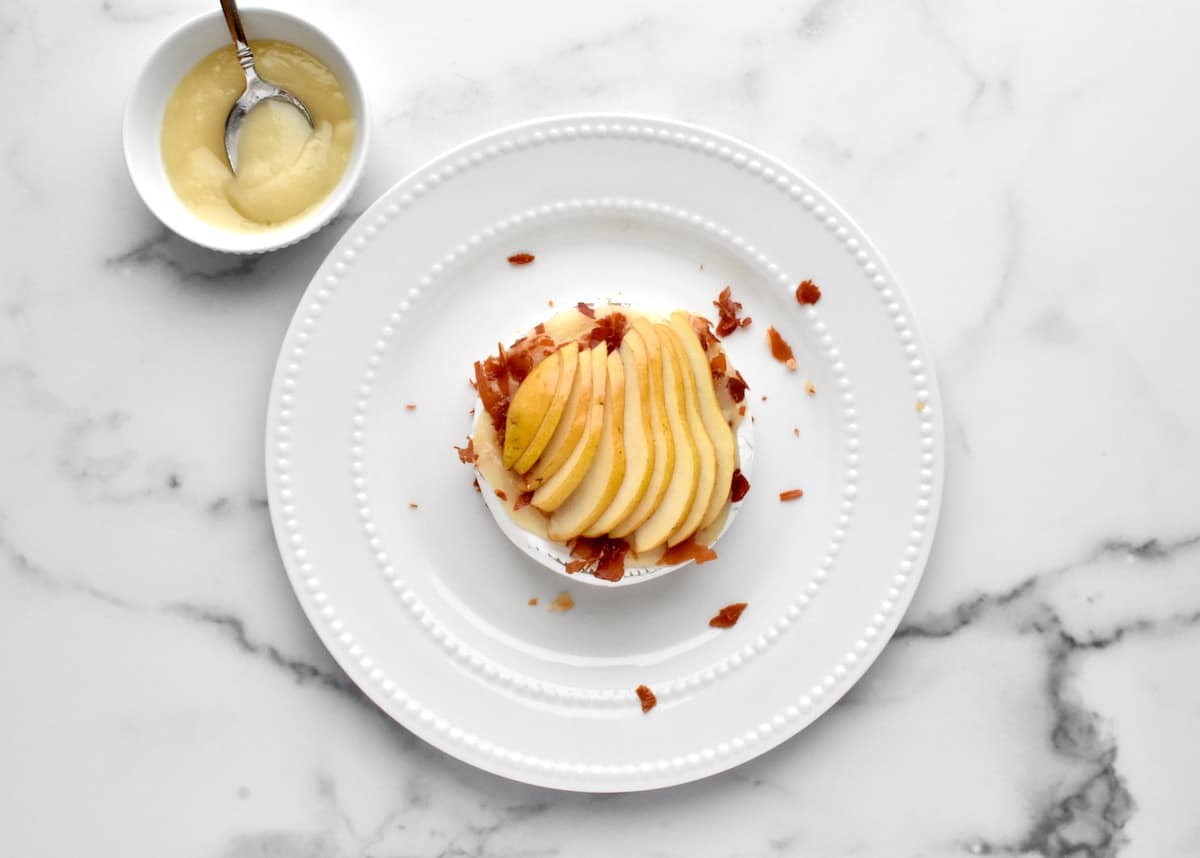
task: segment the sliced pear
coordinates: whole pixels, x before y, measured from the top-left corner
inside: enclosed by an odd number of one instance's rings
[[[585,536],[593,537],[608,534],[612,528],[623,521],[646,493],[653,470],[654,447],[651,435],[648,356],[641,336],[635,329],[625,332],[618,354],[620,358],[624,375],[624,476],[612,501],[597,520],[584,532]]]
[[[661,340],[665,343],[669,342],[680,367],[688,425],[698,454],[699,466],[696,494],[685,518],[670,535],[667,542],[669,547],[677,544],[693,534],[699,527],[715,488],[716,462],[715,451],[700,414],[697,391],[697,384],[683,346],[674,330],[668,325],[664,324],[659,326]]]
[[[724,419],[717,396],[709,361],[699,339],[691,325],[689,314],[683,311],[677,311],[671,314],[670,323],[686,353],[696,385],[700,414],[708,436],[713,445],[716,458],[716,469],[713,493],[698,527],[705,528],[715,521],[729,499],[733,473],[736,467],[736,446],[732,429]]]
[[[607,373],[602,425],[597,448],[590,467],[576,489],[551,515],[548,525],[549,539],[565,542],[583,533],[609,506],[621,485],[625,469],[624,429],[625,379],[622,361],[618,353],[607,354]]]
[[[506,418],[506,430],[502,461],[505,468],[511,468],[532,442],[549,410],[556,389],[561,366],[561,355],[556,351],[538,364],[522,382],[513,397]]]
[[[643,524],[635,530],[633,546],[636,553],[644,553],[666,542],[688,514],[696,497],[700,466],[699,457],[689,426],[681,365],[665,334],[669,335],[669,327],[656,325],[652,330],[660,345],[665,408],[674,447],[674,463],[666,490],[660,502]]]
[[[540,426],[528,446],[515,461],[512,467],[516,472],[522,474],[528,471],[542,454],[555,432],[561,420],[577,371],[579,350],[577,342],[571,342],[556,351],[561,360],[557,383],[550,403]]]
[[[607,368],[607,344],[601,343],[591,350],[592,387],[587,422],[583,433],[565,463],[535,491],[531,504],[543,512],[550,513],[557,509],[572,493],[584,478],[590,467],[596,454],[603,424]]]
[[[538,488],[557,472],[568,459],[575,448],[587,425],[591,405],[592,391],[592,351],[586,350],[578,354],[578,366],[562,416],[554,433],[540,457],[525,478],[530,491]]]
[[[662,352],[658,338],[651,325],[646,319],[639,317],[632,321],[633,330],[640,338],[647,357],[649,407],[648,416],[653,446],[653,465],[647,488],[641,499],[621,522],[609,530],[609,535],[618,538],[623,538],[641,526],[658,507],[667,489],[674,470],[675,450],[664,397]]]

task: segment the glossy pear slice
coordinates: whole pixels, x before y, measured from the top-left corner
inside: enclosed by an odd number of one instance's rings
[[[664,344],[669,343],[679,363],[688,425],[698,454],[699,467],[696,494],[685,518],[669,536],[667,542],[669,547],[677,544],[693,534],[699,527],[715,488],[716,460],[714,448],[700,415],[697,391],[697,382],[691,371],[691,366],[679,338],[669,325],[658,325],[660,337]]]
[[[653,448],[652,468],[647,488],[641,499],[621,522],[609,530],[609,535],[616,538],[623,538],[641,526],[658,507],[667,489],[674,469],[675,457],[674,443],[667,415],[664,395],[662,354],[658,338],[649,322],[643,318],[635,318],[632,323],[634,333],[639,336],[647,357],[648,391],[649,404],[648,417]]]
[[[578,536],[594,523],[611,503],[621,484],[625,469],[624,431],[625,379],[622,361],[618,353],[607,354],[607,373],[602,425],[597,448],[590,467],[575,491],[551,514],[547,532],[551,540],[565,542]]]
[[[557,385],[561,364],[561,355],[556,351],[538,364],[523,381],[514,395],[507,413],[505,438],[502,461],[505,468],[511,468],[532,442],[549,410]]]
[[[696,496],[700,467],[699,456],[689,428],[683,380],[683,371],[674,349],[666,339],[670,329],[664,326],[654,326],[653,331],[660,345],[665,408],[674,447],[674,463],[666,490],[659,504],[648,518],[634,533],[633,548],[640,555],[664,543],[688,515]]]
[[[577,342],[571,342],[556,351],[561,360],[557,383],[551,401],[540,426],[526,449],[516,460],[512,467],[517,473],[526,474],[543,453],[561,421],[577,371],[579,350]]]
[[[591,350],[592,387],[587,420],[584,431],[565,463],[535,491],[531,502],[534,507],[546,513],[550,513],[557,509],[580,484],[590,467],[596,454],[603,422],[607,368],[607,344],[601,343]]]
[[[618,353],[621,361],[624,377],[624,476],[612,501],[597,520],[584,532],[585,536],[593,537],[608,534],[612,528],[623,521],[646,493],[653,470],[654,447],[651,435],[648,356],[641,335],[635,330],[629,330],[624,336]]]
[[[538,488],[559,470],[568,459],[582,436],[587,425],[592,400],[592,351],[586,350],[578,354],[578,366],[562,416],[554,433],[540,457],[526,477],[526,483],[530,491]]]
[[[689,314],[683,311],[677,311],[671,314],[670,323],[685,351],[696,383],[700,414],[708,436],[712,443],[716,457],[716,470],[713,492],[704,515],[700,521],[700,528],[706,527],[716,520],[729,499],[733,473],[736,467],[736,446],[733,431],[723,416],[717,395],[708,358],[697,335],[692,327]]]

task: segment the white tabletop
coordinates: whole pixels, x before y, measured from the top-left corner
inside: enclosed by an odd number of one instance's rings
[[[24,856],[666,856],[1003,854],[1169,856],[1200,853],[1192,774],[1200,767],[1200,420],[1195,198],[1200,191],[1199,6],[1192,4],[965,4],[938,2],[695,3],[288,3],[327,29],[356,61],[376,116],[367,174],[346,215],[300,246],[260,258],[225,257],[171,237],[141,205],[124,171],[119,134],[123,92],[158,39],[208,4],[122,0],[85,4],[0,2],[0,83],[33,97],[0,130],[0,632],[0,854]],[[730,132],[794,164],[848,208],[887,255],[911,299],[937,364],[948,423],[948,472],[941,525],[929,571],[896,640],[851,694],[804,733],[760,759],[713,779],[658,793],[602,797],[555,793],[484,775],[428,747],[379,713],[334,666],[301,613],[281,569],[265,506],[262,446],[266,392],[280,339],[310,274],[356,213],[399,177],[448,146],[507,122],[588,109],[665,114]]]

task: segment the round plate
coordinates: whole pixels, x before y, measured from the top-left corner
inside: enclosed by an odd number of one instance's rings
[[[284,563],[301,604],[335,659],[382,709],[428,742],[478,767],[521,781],[577,791],[629,791],[679,784],[729,768],[768,750],[811,723],[858,679],[894,631],[923,570],[938,513],[943,462],[943,433],[936,382],[903,297],[879,254],[852,221],[811,183],[781,163],[729,137],[680,123],[620,114],[550,118],[498,131],[444,154],[391,189],[351,228],[319,269],[286,335],[272,388],[266,437],[269,504]],[[718,544],[719,559],[636,587],[596,588],[561,579],[521,553],[499,531],[454,450],[471,428],[471,363],[550,314],[579,301],[613,300],[652,310],[713,313],[712,300],[728,284],[754,323],[725,339],[732,361],[748,380],[755,421],[755,477],[740,516]],[[769,356],[766,327],[775,326],[794,349],[800,368],[792,373]],[[737,626],[722,630],[708,625],[721,606],[749,603]],[[793,293],[804,278],[823,289],[819,304],[801,307]],[[658,706],[643,715],[635,689],[644,683],[657,694]],[[512,267],[506,257],[521,251],[535,254],[535,263]],[[563,590],[575,599],[571,611],[549,607]],[[801,500],[780,502],[779,493],[803,488]]]

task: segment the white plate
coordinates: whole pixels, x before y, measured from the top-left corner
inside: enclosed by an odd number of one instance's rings
[[[588,115],[552,118],[498,131],[446,153],[391,189],[351,228],[319,269],[285,337],[271,394],[267,431],[267,476],[272,517],[290,579],[315,629],[344,669],[382,709],[425,740],[468,763],[517,780],[572,790],[627,791],[674,785],[730,768],[770,749],[811,723],[859,678],[894,631],[923,570],[939,508],[943,437],[936,383],[903,297],[877,251],[839,208],[790,168],[738,141],[697,127],[638,116]],[[562,306],[608,298],[660,311],[681,308],[704,313],[726,283],[755,323],[725,340],[732,360],[752,386],[756,459],[752,489],[736,522],[718,543],[719,560],[634,587],[602,589],[562,580],[518,551],[499,531],[452,448],[470,431],[471,363]],[[792,374],[768,355],[766,326],[775,325],[794,347],[801,369]],[[734,629],[716,630],[707,623],[720,607],[741,600],[750,605]],[[816,307],[799,307],[793,289],[805,277],[817,281],[824,293]],[[565,588],[575,598],[575,609],[557,614],[546,607]],[[660,703],[643,716],[634,689],[644,683]],[[536,254],[532,265],[511,267],[505,258],[518,250]],[[798,486],[805,498],[781,504],[777,493]]]

